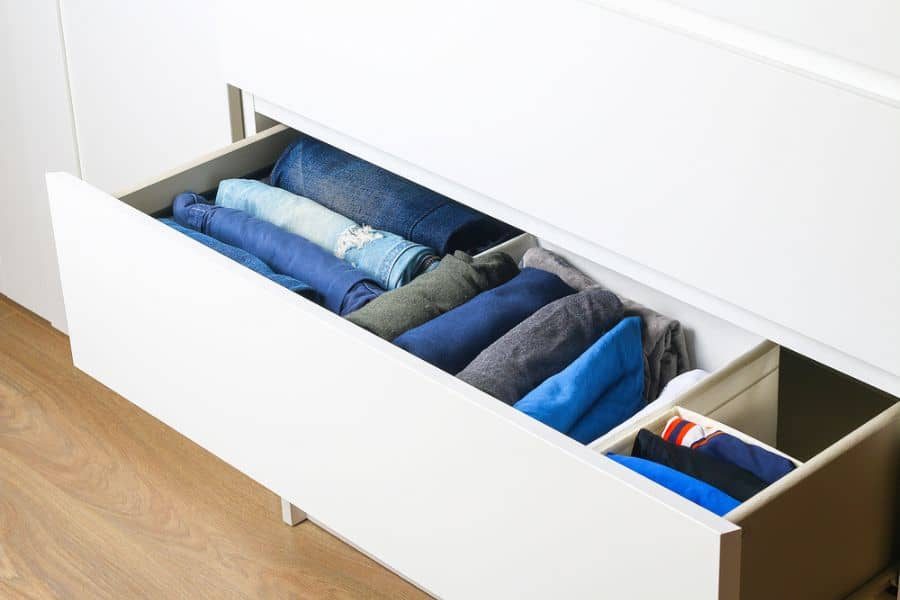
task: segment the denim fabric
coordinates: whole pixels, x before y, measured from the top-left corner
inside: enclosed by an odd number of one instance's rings
[[[310,286],[292,277],[274,272],[270,267],[257,257],[239,248],[229,245],[197,231],[183,227],[170,218],[160,218],[161,222],[187,236],[226,256],[244,266],[260,274],[287,289],[315,301],[319,301],[317,292]]]
[[[691,369],[684,331],[678,321],[664,316],[638,303],[626,298],[622,298],[626,316],[636,316],[641,318],[645,376],[644,400],[648,402],[655,400],[669,381],[678,375]],[[577,290],[581,290],[601,285],[572,265],[564,258],[548,250],[538,247],[527,250],[522,259],[523,266],[542,269],[555,274]]]
[[[208,204],[202,196],[191,192],[179,194],[172,203],[175,220],[181,225],[204,233],[225,243],[240,248],[257,256],[277,272],[292,276],[306,282],[321,295],[324,305],[333,312],[343,315],[358,309],[384,292],[369,276],[303,238],[241,211]]]
[[[468,301],[480,293],[502,284],[514,277],[519,271],[513,259],[504,253],[494,253],[474,259],[461,251],[443,258],[436,269],[422,275],[403,287],[387,292],[361,309],[347,316],[348,320],[387,340],[392,340],[404,333]]]
[[[621,301],[611,292],[596,287],[558,299],[537,311],[484,350],[456,376],[462,380],[506,403],[512,405],[549,377],[561,371],[624,317]]]
[[[311,200],[282,189],[253,180],[231,179],[220,182],[215,201],[216,205],[244,211],[257,218],[271,223],[307,239],[371,276],[384,289],[393,289],[407,283],[440,260],[432,249],[406,240],[392,233],[361,225]]]
[[[483,350],[537,310],[555,300],[575,292],[555,275],[536,269],[524,269],[513,279],[491,290],[482,293],[462,305],[402,334],[394,340],[394,344],[451,374],[458,373]]]
[[[740,501],[746,500],[765,488],[768,484],[749,472],[733,464],[710,455],[682,446],[671,443],[645,429],[641,429],[635,438],[631,455],[640,458],[644,458],[667,466],[711,485]]]
[[[782,456],[769,451],[759,446],[748,443],[730,434],[720,431],[714,431],[689,446],[692,450],[706,454],[737,466],[753,474],[761,480],[767,483],[773,483],[794,469],[795,465],[789,460]],[[661,437],[668,442],[678,444],[677,428],[673,428],[671,432],[665,430]],[[679,444],[685,447],[686,441]]]
[[[608,458],[640,474],[664,487],[720,516],[724,515],[741,504],[740,502],[722,491],[706,483],[684,474],[678,471],[652,461],[636,457],[613,454],[608,454]]]
[[[629,316],[604,335],[566,368],[546,380],[513,406],[519,410],[583,443],[591,442],[631,416],[643,406],[643,367],[640,318]]]
[[[308,136],[302,136],[287,148],[277,162],[270,176],[271,184],[315,201],[357,222],[394,233],[404,238],[435,249],[442,255],[459,250],[473,253],[510,237],[516,233],[515,229],[390,172]]]

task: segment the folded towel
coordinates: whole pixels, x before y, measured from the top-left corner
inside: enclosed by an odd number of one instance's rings
[[[614,293],[598,288],[594,288],[566,296],[543,307],[486,348],[456,376],[462,380],[508,404],[515,403],[549,377],[560,372],[623,318],[622,304]]]
[[[642,406],[643,372],[639,318],[629,316],[604,335],[566,368],[543,382],[513,406],[519,410],[583,443],[591,442],[634,414]]]
[[[646,429],[641,429],[635,439],[631,454],[636,457],[643,458],[665,465],[705,482],[741,501],[746,500],[765,488],[768,484],[748,471],[710,455],[668,442]]]
[[[418,277],[406,285],[386,293],[363,308],[347,316],[348,320],[388,340],[393,340],[402,334],[468,301],[480,293],[500,285],[513,278],[518,272],[515,261],[506,254],[496,253],[476,258],[459,252],[442,258],[437,268]]]
[[[271,184],[308,198],[357,222],[394,233],[404,238],[437,250],[441,255],[459,250],[473,253],[511,237],[519,232],[513,228],[386,170],[308,136],[302,136],[286,149],[275,165],[270,176]]]
[[[508,282],[480,294],[463,304],[413,329],[407,331],[394,340],[394,344],[449,373],[458,373],[484,349],[537,310],[555,300],[575,292],[555,275],[536,269],[524,269]]]
[[[652,461],[631,456],[608,454],[608,458],[640,474],[687,499],[703,507],[720,516],[724,515],[739,506],[740,502],[722,491],[704,482],[684,474],[676,470]]]
[[[326,308],[341,315],[354,311],[380,295],[383,291],[370,277],[309,241],[263,220],[257,219],[242,211],[211,205],[200,195],[189,192],[177,195],[173,203],[174,218],[180,225],[199,231],[223,242],[242,249],[260,258],[274,270],[308,283],[321,297]]]
[[[682,445],[733,464],[752,473],[760,479],[768,483],[773,483],[794,469],[795,465],[789,459],[758,446],[744,441],[730,434],[717,430],[706,430],[688,420],[675,416],[668,421],[661,437],[671,443]]]
[[[642,341],[645,360],[645,381],[644,398],[647,403],[655,399],[670,380],[691,368],[684,332],[679,322],[664,316],[638,303],[626,298],[622,298],[625,316],[640,316],[642,323]],[[522,261],[523,266],[542,269],[555,274],[575,289],[580,290],[601,285],[569,263],[566,259],[545,249],[536,247],[528,250],[524,255]]]
[[[406,240],[390,232],[373,229],[366,225],[361,225],[309,199],[255,180],[231,179],[219,182],[215,205],[244,211],[253,216],[278,226],[307,239],[368,274],[384,289],[393,289],[407,283],[420,274],[436,264],[439,259],[432,249]]]
[[[197,231],[182,226],[170,218],[161,218],[160,221],[170,227],[220,253],[295,293],[318,302],[320,297],[311,286],[292,277],[274,272],[267,264],[257,257],[239,248],[229,245]]]

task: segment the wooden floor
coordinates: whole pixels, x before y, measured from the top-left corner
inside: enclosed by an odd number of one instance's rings
[[[0,295],[0,598],[422,598],[426,595],[309,522],[291,528],[281,523],[277,497],[73,367],[67,337]]]

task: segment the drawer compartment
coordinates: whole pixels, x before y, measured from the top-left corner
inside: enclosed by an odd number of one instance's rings
[[[664,595],[672,579],[688,577],[698,598],[736,598],[741,581],[741,528],[612,463],[594,449],[578,443],[159,223],[148,215],[166,208],[179,191],[212,189],[221,179],[246,175],[271,165],[295,133],[279,126],[209,156],[117,199],[65,174],[50,174],[48,182],[74,360],[78,367],[308,513],[310,517],[429,592],[444,597],[633,597],[639,581],[641,596]],[[742,376],[777,385],[778,348],[753,334],[606,268],[546,243],[614,291],[680,320],[687,331],[694,364],[714,374],[682,399],[686,408],[725,419],[724,402],[709,391],[747,388]],[[772,393],[745,394],[738,403],[762,407],[746,420],[738,410],[734,425],[760,437],[778,435]],[[525,235],[501,248],[515,255],[542,241]]]
[[[843,598],[892,561],[898,525],[898,474],[900,470],[900,405],[895,398],[861,384],[812,361],[775,348],[759,358],[725,370],[700,383],[677,401],[678,406],[649,415],[626,432],[614,432],[591,445],[598,452],[628,454],[639,427],[659,434],[669,417],[677,414],[702,426],[721,424],[720,429],[791,457],[799,466],[724,516],[741,527],[741,599],[792,598]]]

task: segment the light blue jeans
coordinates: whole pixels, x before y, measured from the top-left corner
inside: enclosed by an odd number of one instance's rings
[[[216,197],[216,205],[244,211],[257,218],[268,222],[309,240],[372,277],[383,289],[394,289],[410,281],[418,275],[436,266],[439,260],[434,250],[407,240],[392,233],[361,225],[309,199],[255,180],[231,179],[220,182]]]

